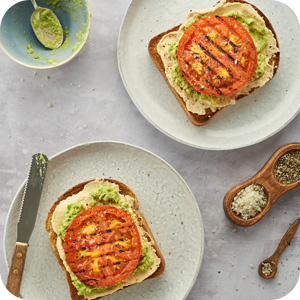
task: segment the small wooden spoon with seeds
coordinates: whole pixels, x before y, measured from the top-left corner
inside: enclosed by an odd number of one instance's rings
[[[284,235],[279,244],[276,250],[273,255],[268,258],[264,260],[260,263],[258,268],[258,272],[260,276],[266,279],[270,279],[274,277],[275,276],[277,272],[278,262],[279,257],[291,240],[295,234],[299,226],[300,222],[300,218],[298,218],[290,227]],[[268,268],[267,267],[268,262],[270,265],[269,274],[265,272],[264,271],[264,267]]]
[[[284,184],[275,178],[274,171],[279,158],[285,154],[290,151],[296,150],[300,151],[300,143],[291,143],[283,146],[276,151],[270,158],[267,162],[261,169],[261,170],[248,180],[237,185],[228,191],[224,198],[223,205],[226,216],[234,223],[240,226],[252,226],[263,218],[280,196],[281,196],[288,191],[300,185],[300,178],[298,181],[288,184]],[[256,215],[248,219],[243,219],[242,216],[236,214],[232,209],[232,202],[237,193],[251,184],[261,185],[264,189],[266,194],[267,200],[266,206]]]

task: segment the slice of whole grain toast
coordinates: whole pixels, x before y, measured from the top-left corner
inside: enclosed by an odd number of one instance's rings
[[[163,36],[171,32],[177,31],[181,25],[175,27],[159,34],[151,39],[148,45],[148,50],[151,57],[157,67],[164,78],[170,89],[176,98],[190,120],[193,124],[197,126],[201,126],[207,124],[217,113],[221,111],[224,107],[214,112],[209,108],[206,109],[206,115],[200,115],[192,112],[188,110],[185,102],[182,98],[177,92],[171,85],[165,73],[165,68],[160,56],[157,51],[157,46]],[[267,17],[255,6],[245,1],[241,0],[227,0],[226,3],[239,3],[250,4],[258,13],[264,20],[267,28],[271,30],[276,40],[277,47],[279,48],[278,40],[274,29],[271,23]],[[277,71],[279,65],[280,57],[280,52],[279,52],[269,60],[269,64],[274,66],[273,76],[270,80],[274,77]],[[235,100],[238,100],[254,92],[258,87],[252,89],[246,94],[237,96]]]
[[[51,208],[47,216],[45,224],[46,230],[49,234],[49,238],[53,251],[67,278],[68,283],[72,300],[83,300],[86,298],[77,294],[77,290],[73,284],[69,273],[66,269],[60,256],[56,245],[57,243],[57,235],[54,231],[52,227],[52,217],[55,210],[59,203],[69,197],[82,191],[85,185],[95,180],[90,180],[85,182],[78,184],[68,190],[62,195],[56,201]],[[165,268],[165,262],[162,254],[156,242],[146,221],[142,214],[138,210],[138,201],[136,196],[130,188],[124,184],[118,181],[110,179],[103,179],[106,181],[119,185],[119,190],[121,195],[127,195],[131,196],[134,200],[134,209],[138,219],[138,222],[147,233],[147,237],[149,242],[151,241],[154,248],[156,252],[156,255],[160,258],[161,262],[157,270],[150,276],[146,279],[154,278],[160,276],[163,272]],[[97,300],[104,297],[98,297]],[[129,287],[128,285],[123,288]]]

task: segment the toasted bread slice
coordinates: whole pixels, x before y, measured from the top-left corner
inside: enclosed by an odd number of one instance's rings
[[[157,50],[157,46],[162,38],[167,34],[171,32],[177,32],[181,25],[179,25],[162,33],[156,36],[151,39],[148,45],[148,50],[151,57],[157,67],[163,76],[169,87],[190,120],[193,124],[197,126],[201,126],[206,124],[220,111],[225,107],[219,109],[214,112],[209,108],[206,109],[206,113],[204,115],[200,115],[192,112],[188,110],[185,102],[175,89],[170,83],[165,73],[165,69],[164,64]],[[278,40],[274,29],[271,23],[267,17],[255,6],[245,1],[241,0],[226,0],[226,3],[239,3],[250,4],[264,20],[267,28],[272,32],[274,37],[276,41],[277,48],[279,48]],[[277,52],[275,56],[269,59],[269,64],[274,66],[273,71],[273,76],[268,80],[271,80],[275,75],[277,71],[279,65],[280,57],[280,52]],[[238,100],[254,92],[258,87],[248,90],[247,94],[241,94],[236,97],[235,100]]]
[[[91,180],[76,185],[67,191],[62,195],[56,201],[51,208],[47,216],[45,224],[46,229],[49,234],[49,238],[53,251],[67,278],[68,283],[72,300],[82,300],[87,299],[83,296],[77,294],[78,292],[72,282],[70,275],[65,266],[59,254],[57,247],[57,235],[53,229],[52,224],[52,217],[55,210],[59,203],[64,200],[71,196],[76,194],[83,190],[84,186],[90,182],[95,180]],[[138,223],[140,224],[147,234],[147,238],[149,242],[151,242],[156,254],[161,261],[159,266],[154,273],[147,278],[146,279],[154,278],[160,276],[163,272],[165,268],[165,262],[162,254],[156,242],[146,221],[142,214],[138,210],[138,201],[135,195],[131,189],[124,184],[118,181],[110,179],[103,179],[105,180],[118,185],[119,187],[120,194],[124,195],[128,195],[134,199],[134,211],[138,219]],[[99,297],[94,299],[97,300],[104,297]],[[123,287],[125,288],[130,286],[130,285]]]

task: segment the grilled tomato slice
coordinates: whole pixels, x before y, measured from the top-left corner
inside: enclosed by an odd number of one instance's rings
[[[196,91],[213,96],[231,96],[243,87],[252,77],[256,68],[257,62],[257,54],[254,42],[250,35],[243,25],[231,17],[211,16],[200,19],[190,26],[185,32],[179,42],[177,50],[177,55],[180,68],[184,76],[189,83]]]
[[[64,246],[64,250],[67,262],[72,272],[77,276],[79,280],[89,285],[105,287],[111,286],[123,280],[133,272],[139,261],[141,253],[141,242],[138,230],[131,216],[120,209],[110,206],[105,205],[101,206],[96,206],[89,209],[78,215],[71,223],[65,235]]]

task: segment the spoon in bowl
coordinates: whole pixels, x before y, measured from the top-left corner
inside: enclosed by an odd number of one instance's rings
[[[38,40],[47,48],[52,49],[56,49],[60,47],[63,41],[63,30],[59,20],[52,10],[38,6],[35,0],[31,0],[32,3],[35,9],[31,17],[31,22],[32,28]]]
[[[279,257],[283,251],[289,243],[295,234],[299,226],[300,222],[300,218],[298,218],[290,227],[285,234],[281,240],[276,250],[273,255],[268,258],[264,260],[260,263],[258,268],[258,272],[260,276],[266,279],[270,279],[274,277],[276,275],[277,271],[278,261]]]

